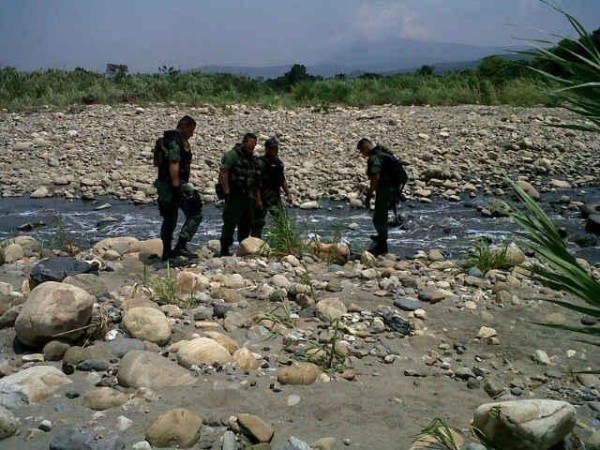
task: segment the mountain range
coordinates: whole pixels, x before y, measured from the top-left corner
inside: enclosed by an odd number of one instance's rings
[[[329,77],[342,73],[349,75],[358,75],[364,73],[375,73],[388,74],[414,71],[424,65],[431,65],[435,67],[437,74],[453,70],[461,70],[475,67],[481,59],[491,55],[505,55],[510,58],[516,57],[511,53],[520,49],[447,43],[428,42],[408,39],[389,39],[378,41],[373,41],[362,39],[338,50],[326,60],[315,64],[305,64],[309,74],[318,76]],[[200,67],[196,70],[208,73],[229,73],[247,76],[253,78],[274,78],[284,75],[294,63],[302,64],[301,60],[290,64],[264,67],[234,66],[213,65]]]

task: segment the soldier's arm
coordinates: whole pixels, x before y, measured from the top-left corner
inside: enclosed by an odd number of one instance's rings
[[[370,185],[368,189],[367,193],[370,197],[375,192],[377,192],[378,184],[379,186],[380,177],[380,173],[377,173],[371,177],[370,180]]]
[[[167,148],[169,163],[169,174],[171,182],[173,188],[178,188],[180,185],[180,180],[179,176],[180,172],[180,150],[178,144],[174,141],[172,141],[167,144]]]
[[[220,175],[220,182],[222,186],[224,194],[227,195],[225,196],[230,195],[229,173],[229,171],[227,170],[221,170]]]

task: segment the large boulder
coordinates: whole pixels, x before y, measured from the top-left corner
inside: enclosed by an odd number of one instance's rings
[[[264,241],[256,237],[248,237],[241,242],[238,252],[237,251],[238,256],[251,256],[255,255],[268,254],[270,250],[269,245]]]
[[[29,285],[32,289],[42,283],[50,281],[61,282],[66,278],[80,274],[93,273],[97,273],[98,269],[97,264],[91,264],[87,262],[78,260],[72,257],[53,257],[41,261],[34,265],[31,271],[30,276]]]
[[[58,338],[62,340],[72,341],[78,339],[83,333],[85,328],[90,322],[95,299],[92,295],[77,287],[63,283],[51,282],[46,282],[33,289],[23,306],[15,322],[16,337],[23,343],[29,346],[41,346],[53,339]]]
[[[152,446],[160,448],[168,447],[187,448],[193,447],[199,439],[201,435],[202,420],[198,415],[191,411],[183,408],[178,408],[166,412],[159,416],[151,425],[146,432],[146,439]]]
[[[81,288],[92,295],[97,298],[108,296],[109,290],[104,282],[97,274],[89,273],[80,274],[66,277],[62,282],[68,284]]]
[[[0,405],[0,441],[12,436],[17,432],[19,421],[12,413],[12,412],[5,408]]]
[[[42,366],[34,366],[0,379],[0,405],[10,409],[17,408],[24,405],[32,403],[37,403],[53,395],[62,386],[72,383],[72,381],[60,370],[52,366],[40,365]]]
[[[141,241],[138,244],[138,249],[141,257],[142,256],[148,257],[153,256],[161,256],[163,249],[163,244],[161,239],[149,239],[151,240]]]
[[[23,258],[24,258],[25,254],[23,248],[19,244],[13,243],[6,246],[3,250],[3,258],[5,263],[8,264],[13,263]]]
[[[194,376],[188,371],[177,365],[166,358],[154,353],[144,351],[132,350],[127,353],[121,361],[118,373],[118,381],[122,386],[139,388],[146,387],[153,389],[175,386],[186,386],[192,384],[195,380]]]
[[[519,400],[484,404],[477,408],[474,415],[474,428],[479,431],[486,442],[495,448],[505,448],[513,450],[546,450],[563,441],[572,431],[576,423],[576,415],[575,408],[568,403],[562,401],[533,399],[535,400]]]
[[[231,356],[228,350],[224,346],[209,338],[202,337],[187,341],[180,342],[179,349],[177,355],[179,364],[189,369],[192,365],[213,364],[224,364],[231,361]]]
[[[171,334],[171,330],[169,322],[164,313],[160,310],[149,307],[134,307],[127,311],[123,319],[122,324],[125,330],[133,337],[142,340],[150,341],[159,345],[164,345],[170,340]]]

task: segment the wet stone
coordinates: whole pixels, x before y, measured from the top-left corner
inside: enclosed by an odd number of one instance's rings
[[[415,300],[400,298],[402,299],[396,299],[394,302],[394,306],[404,311],[414,311],[418,309],[422,309],[423,308],[425,304],[422,302]]]

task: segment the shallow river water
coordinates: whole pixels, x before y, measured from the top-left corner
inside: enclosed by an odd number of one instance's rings
[[[67,239],[84,248],[106,237],[123,236],[134,236],[140,239],[157,238],[161,221],[156,205],[137,205],[108,198],[101,198],[91,202],[79,200],[20,198],[0,198],[0,240],[19,234],[28,234],[42,240],[50,245],[60,239]],[[390,229],[390,251],[405,257],[414,255],[418,250],[441,249],[450,257],[458,257],[466,253],[477,237],[485,236],[495,243],[518,239],[519,228],[510,218],[483,218],[477,210],[477,206],[486,204],[490,198],[479,197],[473,199],[465,198],[458,203],[439,199],[427,204],[409,200],[401,205],[400,211],[405,220],[404,227]],[[370,214],[366,210],[352,209],[344,202],[322,202],[319,210],[288,209],[305,235],[318,235],[325,241],[341,234],[343,240],[351,245],[352,251],[360,251],[369,245],[369,235],[373,233]],[[552,203],[562,195],[568,195],[574,200],[600,202],[600,188],[591,188],[584,190],[573,190],[543,195],[543,206],[559,226],[566,228],[570,235],[583,234],[585,222],[578,210],[562,210]],[[204,206],[204,219],[192,244],[201,245],[211,239],[219,239],[221,220],[221,210],[213,204]],[[573,251],[593,263],[600,262],[600,248],[597,244],[583,248],[572,244]],[[45,224],[26,232],[18,229],[27,223],[37,225],[40,221]],[[107,204],[111,206],[102,210],[98,208]],[[264,235],[268,236],[269,222]]]

